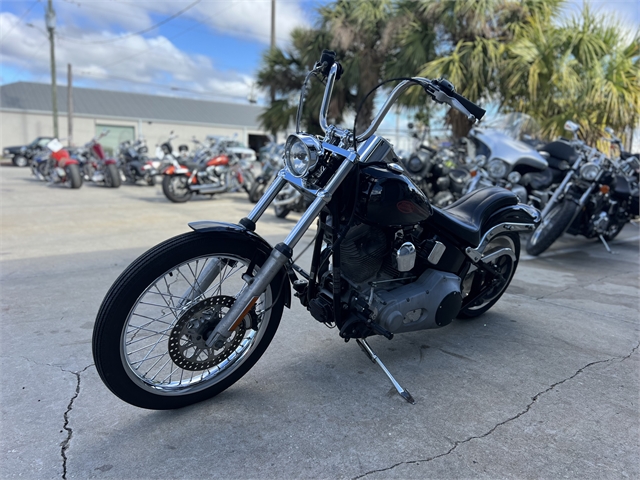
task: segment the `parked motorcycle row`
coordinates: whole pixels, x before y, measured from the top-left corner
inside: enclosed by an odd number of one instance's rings
[[[133,141],[127,140],[119,144],[116,158],[108,158],[100,140],[110,132],[106,130],[81,147],[65,148],[57,138],[40,137],[30,144],[17,149],[12,160],[15,166],[31,166],[31,171],[36,178],[49,183],[60,184],[76,189],[81,187],[86,180],[110,188],[117,188],[123,183],[153,186],[162,177],[162,190],[169,200],[176,203],[187,202],[194,194],[209,195],[245,190],[250,196],[255,182],[256,155],[254,151],[244,147],[236,140],[214,136],[207,136],[204,143],[192,138],[195,147],[191,152],[187,144],[181,144],[175,152],[171,141],[178,137],[171,132],[167,140],[157,147],[154,158],[149,157],[146,142],[143,138]],[[262,184],[272,174],[266,167],[260,177]]]
[[[611,154],[607,156],[579,139],[579,125],[571,121],[566,121],[565,128],[572,135],[572,139],[561,138],[551,142],[541,142],[527,132],[527,124],[532,120],[520,115],[510,115],[493,128],[475,127],[461,142],[435,149],[420,143],[412,154],[403,159],[404,166],[412,179],[436,206],[443,207],[456,204],[463,196],[482,188],[497,186],[510,190],[518,196],[519,201],[542,211],[542,223],[527,241],[526,250],[531,255],[539,255],[547,249],[564,233],[600,239],[607,250],[611,252],[608,242],[616,237],[626,223],[639,215],[638,188],[639,156],[623,151],[621,141],[609,127],[606,139],[611,145]]]

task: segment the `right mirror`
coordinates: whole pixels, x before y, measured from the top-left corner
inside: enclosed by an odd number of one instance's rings
[[[565,130],[575,133],[580,129],[579,125],[569,120],[565,122],[564,127]]]

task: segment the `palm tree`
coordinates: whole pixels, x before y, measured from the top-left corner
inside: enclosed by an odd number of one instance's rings
[[[581,124],[582,135],[590,143],[595,143],[603,134],[605,126],[609,126],[619,131],[634,126],[640,106],[640,43],[638,33],[631,39],[625,38],[619,25],[610,18],[594,15],[587,4],[579,16],[575,16],[569,21],[556,26],[541,23],[536,18],[522,29],[512,44],[508,47],[502,74],[503,93],[502,104],[505,109],[525,112],[537,119],[549,136],[559,135],[566,120],[571,119]]]
[[[394,47],[396,25],[392,0],[337,0],[318,9],[320,19],[316,28],[293,30],[291,48],[286,53],[277,48],[265,54],[262,67],[258,74],[258,84],[264,88],[275,88],[276,99],[261,117],[262,126],[273,132],[286,129],[292,123],[297,107],[297,99],[305,74],[320,57],[322,50],[326,48],[335,50],[344,70],[341,80],[335,85],[328,115],[332,121],[339,123],[347,109],[355,110],[361,103],[367,93],[380,82],[386,61]],[[307,130],[318,134],[319,127],[317,119],[323,88],[318,82],[312,82],[303,114],[303,121]],[[358,129],[362,129],[371,122],[375,100],[373,94],[362,104],[358,119]]]

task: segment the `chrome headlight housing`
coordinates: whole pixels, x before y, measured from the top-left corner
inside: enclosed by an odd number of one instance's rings
[[[505,162],[499,159],[492,159],[488,164],[486,168],[490,176],[494,178],[494,179],[498,179],[502,178],[507,174],[508,166]]]
[[[291,134],[288,138],[285,144],[284,153],[284,158],[285,166],[295,177],[304,177],[314,170],[321,155],[323,150],[322,145],[315,137],[309,135],[299,134]]]
[[[589,181],[594,181],[598,175],[600,170],[600,167],[594,163],[590,162],[583,165],[580,169],[580,175],[584,180]]]

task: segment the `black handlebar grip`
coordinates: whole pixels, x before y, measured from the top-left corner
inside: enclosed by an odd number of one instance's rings
[[[478,121],[485,115],[486,111],[466,98],[460,95],[455,92],[448,93],[448,95],[458,100]]]

